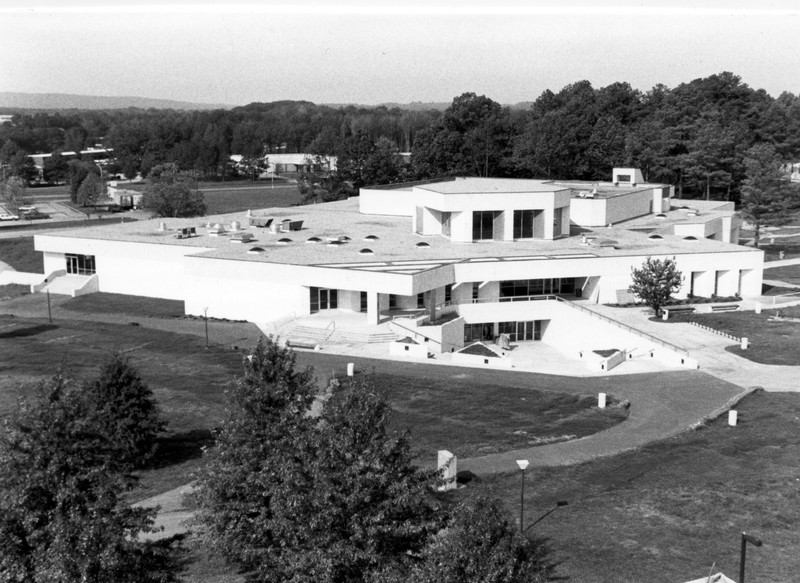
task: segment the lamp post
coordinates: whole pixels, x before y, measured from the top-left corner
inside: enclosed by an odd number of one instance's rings
[[[521,494],[520,503],[521,501],[520,510],[520,534],[524,533],[524,496],[525,474],[525,470],[529,464],[528,460],[517,460],[516,462],[520,469],[521,475]]]
[[[203,307],[204,313],[204,317],[205,339],[205,348],[208,349],[209,347],[208,324],[208,317],[207,315],[208,307]]]
[[[757,547],[761,547],[763,542],[759,539],[742,531],[741,540],[740,569],[739,574],[739,583],[744,583],[745,579],[746,548],[746,544],[749,542]]]

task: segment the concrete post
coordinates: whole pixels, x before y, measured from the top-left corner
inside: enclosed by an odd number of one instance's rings
[[[379,295],[377,292],[367,291],[367,325],[376,325],[380,324],[379,299]]]

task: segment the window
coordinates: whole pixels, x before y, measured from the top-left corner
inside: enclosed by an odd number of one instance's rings
[[[620,182],[631,182],[631,175],[623,174],[618,174],[617,177],[617,181]]]
[[[514,239],[527,238],[534,238],[534,210],[516,210],[514,213]]]
[[[394,294],[389,294],[389,309],[392,310],[397,309],[397,296]]]
[[[360,295],[360,312],[364,312],[368,311],[368,299],[367,292],[361,290]]]
[[[444,300],[447,304],[448,303],[452,301],[452,284],[447,284],[445,287],[445,296]]]
[[[310,287],[310,313],[316,313],[321,310],[334,309],[338,309],[338,290],[334,289],[319,288],[315,287]]]
[[[420,292],[422,293],[417,294],[417,308],[424,308],[425,306],[424,296],[424,292]]]
[[[480,282],[473,282],[472,291],[472,299],[474,300],[478,300],[479,298]]]
[[[95,257],[90,255],[66,254],[66,270],[68,274],[87,275],[91,275],[96,274]]]
[[[545,279],[517,280],[500,281],[500,298],[507,298],[531,296],[550,294],[575,294],[575,278],[547,278]]]
[[[498,212],[499,211],[473,211],[473,240],[490,240],[494,238],[494,219]]]

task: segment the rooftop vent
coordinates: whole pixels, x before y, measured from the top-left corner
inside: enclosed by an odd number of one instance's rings
[[[375,241],[379,240],[379,237],[375,235],[368,235],[363,238],[364,241]]]
[[[322,239],[318,237],[314,236],[307,239],[306,243],[309,244],[317,244],[322,242]]]
[[[248,232],[238,232],[231,237],[231,243],[246,243],[252,241],[254,238],[252,234]]]
[[[343,236],[339,237],[339,239],[340,241],[347,242],[351,240],[351,238],[347,236]]]
[[[667,218],[666,214],[662,213],[657,213],[655,216],[656,219],[665,219]]]
[[[683,237],[683,240],[688,241],[697,241],[698,239],[697,237],[690,235]]]
[[[430,247],[430,244],[426,242],[422,241],[424,242],[418,242],[416,245],[417,248],[426,248]]]
[[[345,242],[337,239],[338,240],[332,240],[327,243],[327,246],[336,247],[341,246],[345,244]]]
[[[663,238],[663,236],[659,234],[652,234],[648,236],[649,239],[658,240],[664,239]]]
[[[360,250],[359,249],[359,254],[366,255],[374,255],[374,251],[368,248],[364,248]]]
[[[292,239],[288,238],[282,238],[277,241],[278,246],[279,245],[286,245],[292,242]]]
[[[209,236],[217,236],[224,235],[226,232],[225,227],[216,222],[208,231]]]
[[[266,252],[264,248],[260,247],[252,247],[246,252],[249,254],[262,254]]]

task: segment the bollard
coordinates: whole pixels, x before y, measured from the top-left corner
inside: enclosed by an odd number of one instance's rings
[[[756,302],[755,305],[755,314],[761,314],[762,312],[762,307],[760,302]]]
[[[347,376],[349,377],[353,377],[354,375],[354,363],[348,363],[347,366]]]
[[[728,425],[732,427],[737,425],[738,417],[738,412],[735,410],[730,410],[728,416]]]
[[[743,337],[742,339],[741,337],[741,349],[744,350],[748,349],[749,343],[749,341],[747,337]]]
[[[606,407],[607,396],[606,393],[599,393],[598,396],[598,407],[602,409]]]

